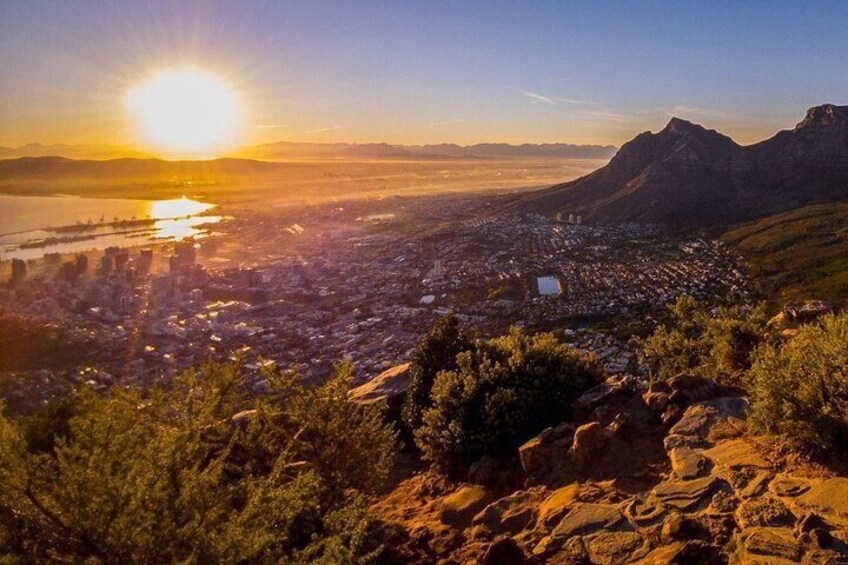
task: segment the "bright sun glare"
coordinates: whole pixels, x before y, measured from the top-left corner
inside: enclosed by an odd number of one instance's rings
[[[218,76],[195,69],[172,69],[154,75],[131,89],[125,99],[126,106],[135,124],[141,142],[167,152],[182,153],[208,154],[221,149],[233,141],[237,123],[238,104],[235,95]]]

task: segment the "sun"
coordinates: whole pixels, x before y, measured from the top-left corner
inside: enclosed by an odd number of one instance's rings
[[[125,99],[125,105],[137,131],[141,143],[169,153],[182,154],[211,154],[233,144],[237,128],[239,104],[235,93],[216,75],[192,68],[162,70],[128,90]]]

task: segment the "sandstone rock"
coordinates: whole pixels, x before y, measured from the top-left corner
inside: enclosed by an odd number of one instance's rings
[[[808,482],[797,478],[785,476],[778,476],[770,483],[770,490],[779,497],[797,497],[809,490],[810,486]]]
[[[607,437],[604,428],[597,422],[591,422],[581,426],[575,430],[571,451],[571,460],[575,470],[582,475],[590,475],[592,464],[600,461],[603,457],[605,448],[607,444]]]
[[[739,493],[742,498],[749,498],[760,495],[766,491],[768,484],[772,477],[772,474],[766,471],[760,471],[748,483]]]
[[[571,511],[565,515],[552,532],[552,536],[566,538],[577,535],[583,535],[602,530],[606,531],[632,529],[617,506],[604,504],[579,503],[574,505]]]
[[[741,536],[743,540],[743,561],[748,562],[773,563],[776,565],[783,563],[795,563],[799,561],[803,549],[796,540],[792,530],[785,528],[764,527],[766,528],[756,528],[743,532]]]
[[[511,495],[500,499],[487,506],[473,518],[472,525],[485,531],[489,536],[514,535],[519,533],[535,521],[537,512],[536,505],[536,498],[532,493],[525,491],[519,491]]]
[[[644,538],[638,533],[629,531],[617,532],[608,532],[604,531],[585,538],[584,542],[592,563],[603,565],[619,564],[631,562],[647,553],[647,549]]]
[[[643,528],[655,525],[665,519],[668,514],[666,507],[658,500],[652,497],[647,497],[643,495],[638,495],[631,500],[624,508],[624,512],[628,519],[638,527]]]
[[[709,438],[710,431],[719,423],[730,421],[742,422],[746,416],[748,404],[745,399],[738,397],[726,397],[707,402],[703,402],[689,407],[678,422],[672,427],[664,441],[665,450],[669,450],[675,447],[706,447],[710,445]]]
[[[667,382],[672,392],[669,398],[670,402],[686,406],[706,400],[714,398],[717,394],[717,389],[713,381],[707,378],[693,375],[681,374],[674,377]]]
[[[442,523],[462,530],[470,524],[474,516],[495,500],[485,488],[475,485],[466,485],[442,500],[439,518]]]
[[[525,555],[515,540],[511,538],[503,538],[490,545],[482,558],[478,561],[478,565],[523,565],[527,562]]]
[[[683,511],[691,511],[707,503],[713,493],[719,486],[719,481],[714,477],[710,476],[687,481],[677,480],[670,480],[659,484],[652,490],[652,495],[667,506]]]
[[[762,497],[743,501],[740,505],[736,512],[736,516],[737,522],[741,528],[746,529],[757,527],[787,527],[795,523],[795,517],[784,503],[774,498],[768,497]]]
[[[811,484],[808,491],[796,498],[796,503],[802,508],[819,513],[830,522],[844,526],[848,526],[848,477],[835,477]]]
[[[727,561],[721,553],[719,548],[701,541],[690,541],[685,543],[679,542],[658,548],[652,551],[642,559],[636,562],[637,565],[726,565]]]
[[[736,470],[748,467],[760,469],[766,469],[770,466],[757,451],[754,446],[749,443],[744,439],[736,439],[722,442],[710,449],[704,452],[704,455],[710,459],[717,466],[725,467],[729,469]]]
[[[409,370],[410,364],[406,363],[391,368],[383,372],[364,384],[350,391],[350,399],[354,402],[365,404],[370,404],[385,401],[387,406],[387,417],[395,421],[399,421],[405,394],[409,384],[410,374]]]
[[[546,526],[549,528],[559,521],[566,512],[568,512],[573,504],[578,501],[578,496],[580,488],[580,484],[574,483],[558,489],[557,489],[546,498],[540,506],[538,512],[538,523]]]
[[[686,516],[676,513],[670,515],[663,523],[660,532],[661,538],[667,542],[692,540],[703,534],[703,528],[694,520]]]
[[[679,447],[671,449],[669,453],[672,469],[679,478],[686,480],[697,478],[705,474],[709,467],[709,460],[699,453],[688,447]]]
[[[554,469],[564,467],[568,459],[568,453],[571,443],[574,430],[569,424],[564,423],[554,428],[547,428],[538,435],[519,447],[519,455],[522,467],[526,476],[528,484],[537,484],[545,479]]]
[[[588,390],[574,402],[575,416],[578,420],[584,420],[588,418],[592,412],[600,406],[608,402],[616,396],[626,394],[634,394],[636,386],[635,380],[631,377],[625,376],[614,376],[609,378],[604,382]]]

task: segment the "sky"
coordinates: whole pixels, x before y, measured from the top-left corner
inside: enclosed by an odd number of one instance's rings
[[[138,144],[124,101],[128,90],[161,69],[188,66],[219,76],[237,96],[244,111],[232,144],[251,144],[280,140],[409,143],[558,142],[620,145],[641,131],[661,129],[672,114],[722,131],[742,143],[753,143],[799,122],[806,108],[825,102],[848,104],[848,2],[592,1],[485,1],[229,0],[0,0],[0,145],[13,146],[29,143]]]

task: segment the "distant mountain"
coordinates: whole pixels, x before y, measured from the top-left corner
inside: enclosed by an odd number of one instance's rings
[[[0,159],[8,159],[24,157],[35,157],[56,156],[74,159],[102,160],[131,157],[136,158],[148,158],[153,156],[149,153],[128,147],[109,145],[84,145],[56,144],[44,145],[37,142],[17,147],[0,147]]]
[[[23,157],[23,158],[0,160],[0,181],[16,181],[40,179],[84,179],[113,178],[132,179],[177,178],[190,177],[197,180],[213,180],[220,177],[241,176],[270,172],[287,167],[284,163],[274,163],[243,159],[221,159],[202,161],[170,161],[159,159],[146,159],[128,158],[105,160],[77,160],[60,157]]]
[[[515,145],[495,143],[487,143],[465,146],[455,144],[397,145],[382,143],[358,144],[334,143],[330,144],[312,143],[280,142],[241,148],[234,155],[262,160],[275,160],[299,158],[415,158],[478,158],[482,159],[527,158],[554,158],[609,159],[616,151],[615,146],[585,145],[573,145],[560,143],[546,144],[529,144]]]
[[[268,161],[302,159],[403,159],[492,158],[498,159],[511,158],[552,158],[609,159],[616,151],[615,146],[585,145],[573,145],[560,143],[515,145],[494,143],[488,143],[465,146],[453,144],[413,145],[400,145],[384,143],[351,144],[345,143],[305,143],[281,141],[273,143],[241,147],[231,153],[229,157]],[[153,158],[154,154],[122,146],[102,145],[79,145],[59,144],[45,145],[35,143],[17,147],[0,147],[0,159],[52,156],[83,160],[103,160],[123,158]]]
[[[678,118],[672,118],[664,129],[657,133],[644,132],[624,145],[606,166],[582,178],[531,194],[516,202],[515,207],[550,215],[563,211],[579,213],[588,219],[602,221],[630,221],[679,225],[728,225],[812,204],[841,201],[848,198],[848,107],[826,104],[808,110],[806,117],[793,129],[780,132],[768,140],[749,146],[740,146],[729,137]]]

